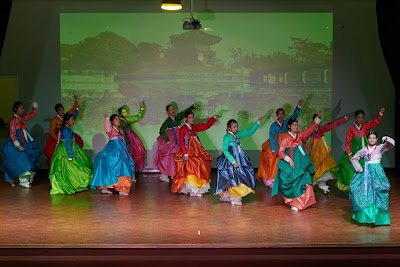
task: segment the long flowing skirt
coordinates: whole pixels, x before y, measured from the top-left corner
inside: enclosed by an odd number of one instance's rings
[[[132,180],[135,180],[135,164],[130,155],[123,140],[110,140],[102,151],[97,154],[95,158],[93,176],[90,186],[94,191],[96,188],[107,187],[113,184],[113,188],[121,192],[129,193],[132,185]]]
[[[166,132],[168,136],[170,141],[168,144],[160,135],[157,139],[158,145],[157,150],[153,162],[157,169],[163,174],[170,176],[174,176],[175,170],[174,153],[178,150],[178,146],[175,141],[173,132],[170,128]],[[179,137],[179,129],[177,126],[174,130]]]
[[[346,152],[345,151],[334,173],[336,175],[337,179],[337,186],[341,191],[345,192],[349,192],[350,189],[349,184],[350,186],[350,181],[355,174],[355,170]],[[353,138],[352,141],[352,155],[353,155],[363,148],[362,143],[367,144],[367,142],[366,137],[363,137],[359,138]],[[364,159],[360,159],[359,163],[363,166],[364,164]],[[364,142],[362,142],[362,139],[364,139]]]
[[[280,157],[276,155],[274,156],[270,147],[270,141],[269,139],[262,144],[262,149],[260,153],[260,162],[259,167],[257,173],[257,177],[259,180],[263,180],[264,184],[268,186],[272,187],[278,169],[277,165],[280,159]],[[281,140],[282,135],[279,135],[279,140]]]
[[[188,151],[189,157],[187,161],[183,162],[183,155],[179,147],[177,151],[174,155],[174,159],[176,166],[176,170],[171,187],[171,192],[178,193],[178,192],[187,194],[192,193],[202,194],[208,192],[210,188],[210,176],[212,159],[210,155],[198,141],[194,137],[189,139]]]
[[[51,165],[49,179],[50,177],[51,189],[50,194],[73,194],[80,191],[86,190],[90,183],[91,182],[92,170],[93,165],[89,156],[80,146],[74,145],[71,139],[71,147],[73,147],[73,156],[72,161],[68,161],[68,156],[64,140],[61,141],[56,148],[53,156],[51,160]]]
[[[313,164],[315,169],[315,173],[313,179],[314,185],[319,181],[327,181],[336,178],[329,173],[331,169],[337,166],[335,159],[331,156],[331,147],[327,146],[322,138],[315,138],[313,144],[312,149],[310,154],[310,158]]]
[[[303,146],[301,151],[298,147],[293,147],[293,156],[292,158],[295,164],[294,168],[290,167],[289,163],[282,159],[278,162],[278,171],[271,193],[272,197],[280,193],[282,194],[286,204],[296,207],[299,210],[305,210],[307,207],[316,203],[314,192],[312,188],[313,183],[314,167],[309,157],[305,152],[306,151]],[[289,147],[286,152],[289,153]]]
[[[231,162],[227,159],[223,153],[217,158],[217,170],[218,168],[216,186],[214,193],[214,195],[221,195],[221,196],[225,193],[229,193],[230,196],[240,198],[250,193],[254,193],[258,181],[255,176],[254,169],[249,159],[244,152],[240,146],[232,145],[234,146],[229,146],[228,151],[233,155],[238,165],[236,169]]]
[[[389,200],[389,194],[390,184],[380,163],[376,163],[374,164],[367,164],[362,173],[356,173],[350,182],[350,198],[352,202],[353,208],[352,218],[360,223],[366,223],[380,225],[390,225]]]
[[[143,143],[139,136],[132,130],[128,130],[126,137],[127,139],[127,145],[129,153],[133,160],[135,164],[135,169],[138,171],[144,168],[145,164],[145,148]]]
[[[46,142],[43,149],[43,153],[46,155],[47,159],[47,162],[49,169],[51,164],[51,159],[55,151],[57,145],[57,141],[51,136],[50,135]],[[84,147],[84,143],[83,140],[79,134],[74,133],[75,138],[75,142],[82,148]],[[57,136],[60,129],[56,127],[55,132]]]
[[[17,129],[16,134],[17,139],[21,145],[25,149],[22,153],[17,147],[16,148],[9,135],[6,139],[2,144],[2,161],[5,174],[5,178],[8,182],[18,177],[22,174],[28,171],[36,172],[38,168],[38,159],[41,154],[41,149],[37,141],[33,140],[27,139],[25,143],[22,143],[22,137],[20,129]]]

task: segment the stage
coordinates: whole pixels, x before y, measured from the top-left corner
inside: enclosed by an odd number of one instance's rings
[[[345,194],[335,188],[333,180],[330,184],[332,192],[326,196],[315,186],[317,204],[299,213],[291,211],[280,196],[270,199],[270,189],[259,183],[255,194],[244,197],[244,206],[233,206],[229,203],[223,203],[212,194],[217,172],[212,172],[212,189],[202,197],[173,194],[169,191],[170,184],[160,181],[157,174],[139,174],[130,196],[106,195],[90,190],[72,195],[49,195],[48,170],[39,171],[31,189],[12,187],[4,181],[3,174],[0,179],[0,265],[19,262],[43,264],[66,264],[71,261],[76,265],[92,262],[118,262],[122,264],[136,262],[146,266],[163,262],[173,265],[212,262],[234,266],[249,263],[298,263],[332,261],[337,263],[363,259],[365,267],[369,264],[400,262],[400,181],[393,170],[387,173],[392,186],[390,192],[391,226],[370,227],[357,225],[351,218],[349,207],[350,203]]]

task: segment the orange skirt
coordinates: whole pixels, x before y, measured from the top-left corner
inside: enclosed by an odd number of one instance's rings
[[[210,180],[210,176],[212,159],[210,155],[204,148],[195,138],[191,137],[189,140],[188,151],[189,157],[187,161],[183,163],[183,155],[180,148],[179,148],[174,155],[174,159],[176,168],[171,187],[171,192],[176,193],[180,192],[183,187],[185,183],[189,183],[195,187],[200,188],[209,184]]]
[[[307,207],[312,205],[316,203],[315,195],[314,193],[313,186],[309,184],[306,184],[306,190],[304,194],[299,197],[295,198],[288,198],[284,196],[283,197],[285,204],[287,204],[291,206],[297,207],[299,211],[306,209]]]
[[[120,192],[129,193],[131,189],[132,181],[131,177],[127,176],[120,176],[117,183],[113,185],[113,187],[116,191]],[[108,186],[98,186],[97,189],[103,189],[108,188]]]
[[[260,162],[256,177],[260,180],[262,179],[267,180],[274,180],[276,176],[278,169],[277,165],[280,159],[280,157],[278,156],[274,156],[270,147],[270,141],[269,139],[262,144],[262,149],[260,155]],[[279,135],[279,143],[281,140],[282,135]]]

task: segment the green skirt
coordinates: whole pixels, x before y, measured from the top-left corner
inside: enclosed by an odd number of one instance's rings
[[[305,193],[307,184],[313,185],[314,166],[311,161],[309,157],[306,153],[304,146],[302,146],[303,154],[298,147],[293,147],[293,154],[292,158],[296,166],[292,169],[289,164],[289,163],[282,159],[277,163],[278,171],[272,188],[271,195],[274,196],[280,193],[288,198],[295,198],[299,197]],[[290,147],[285,152],[288,156]]]
[[[346,152],[342,155],[341,161],[340,159],[338,166],[331,171],[337,178],[337,186],[341,191],[345,192],[349,192],[350,188],[349,189],[350,181],[355,173],[354,167],[350,161],[348,156]],[[367,144],[367,139],[366,137],[362,137],[360,138],[353,138],[352,141],[352,155],[354,155],[360,150]],[[361,159],[359,161],[362,167],[364,165],[364,161],[365,160]],[[364,145],[363,147],[362,139],[364,139]]]
[[[69,162],[65,144],[63,141],[59,143],[51,160],[51,165],[49,179],[50,177],[51,189],[50,194],[73,194],[80,191],[86,190],[91,181],[93,164],[92,164],[91,160],[85,151],[78,145],[70,144],[73,149],[73,160]]]

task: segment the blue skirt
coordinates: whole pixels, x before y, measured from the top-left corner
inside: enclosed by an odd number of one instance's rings
[[[9,135],[6,139],[2,144],[2,161],[5,173],[5,177],[6,181],[10,181],[15,178],[27,171],[32,171],[36,172],[38,169],[38,159],[41,154],[41,148],[36,140],[28,140],[24,143],[22,143],[22,139],[21,130],[17,128],[16,134],[17,139],[21,145],[25,149],[22,153],[17,147],[16,148]]]
[[[131,157],[129,153],[123,140],[110,140],[104,149],[96,155],[94,163],[94,171],[92,181],[90,186],[94,191],[97,186],[107,186],[112,185],[117,183],[120,176],[128,176],[135,180],[134,162]]]
[[[245,154],[241,147],[234,145],[229,146],[228,150],[234,157],[239,166],[238,168],[234,168],[232,163],[228,160],[223,153],[217,158],[217,169],[218,167],[216,186],[214,193],[214,196],[224,192],[229,188],[237,186],[241,184],[245,185],[253,190],[255,190],[258,181],[256,180],[254,169],[250,162],[249,158]]]

